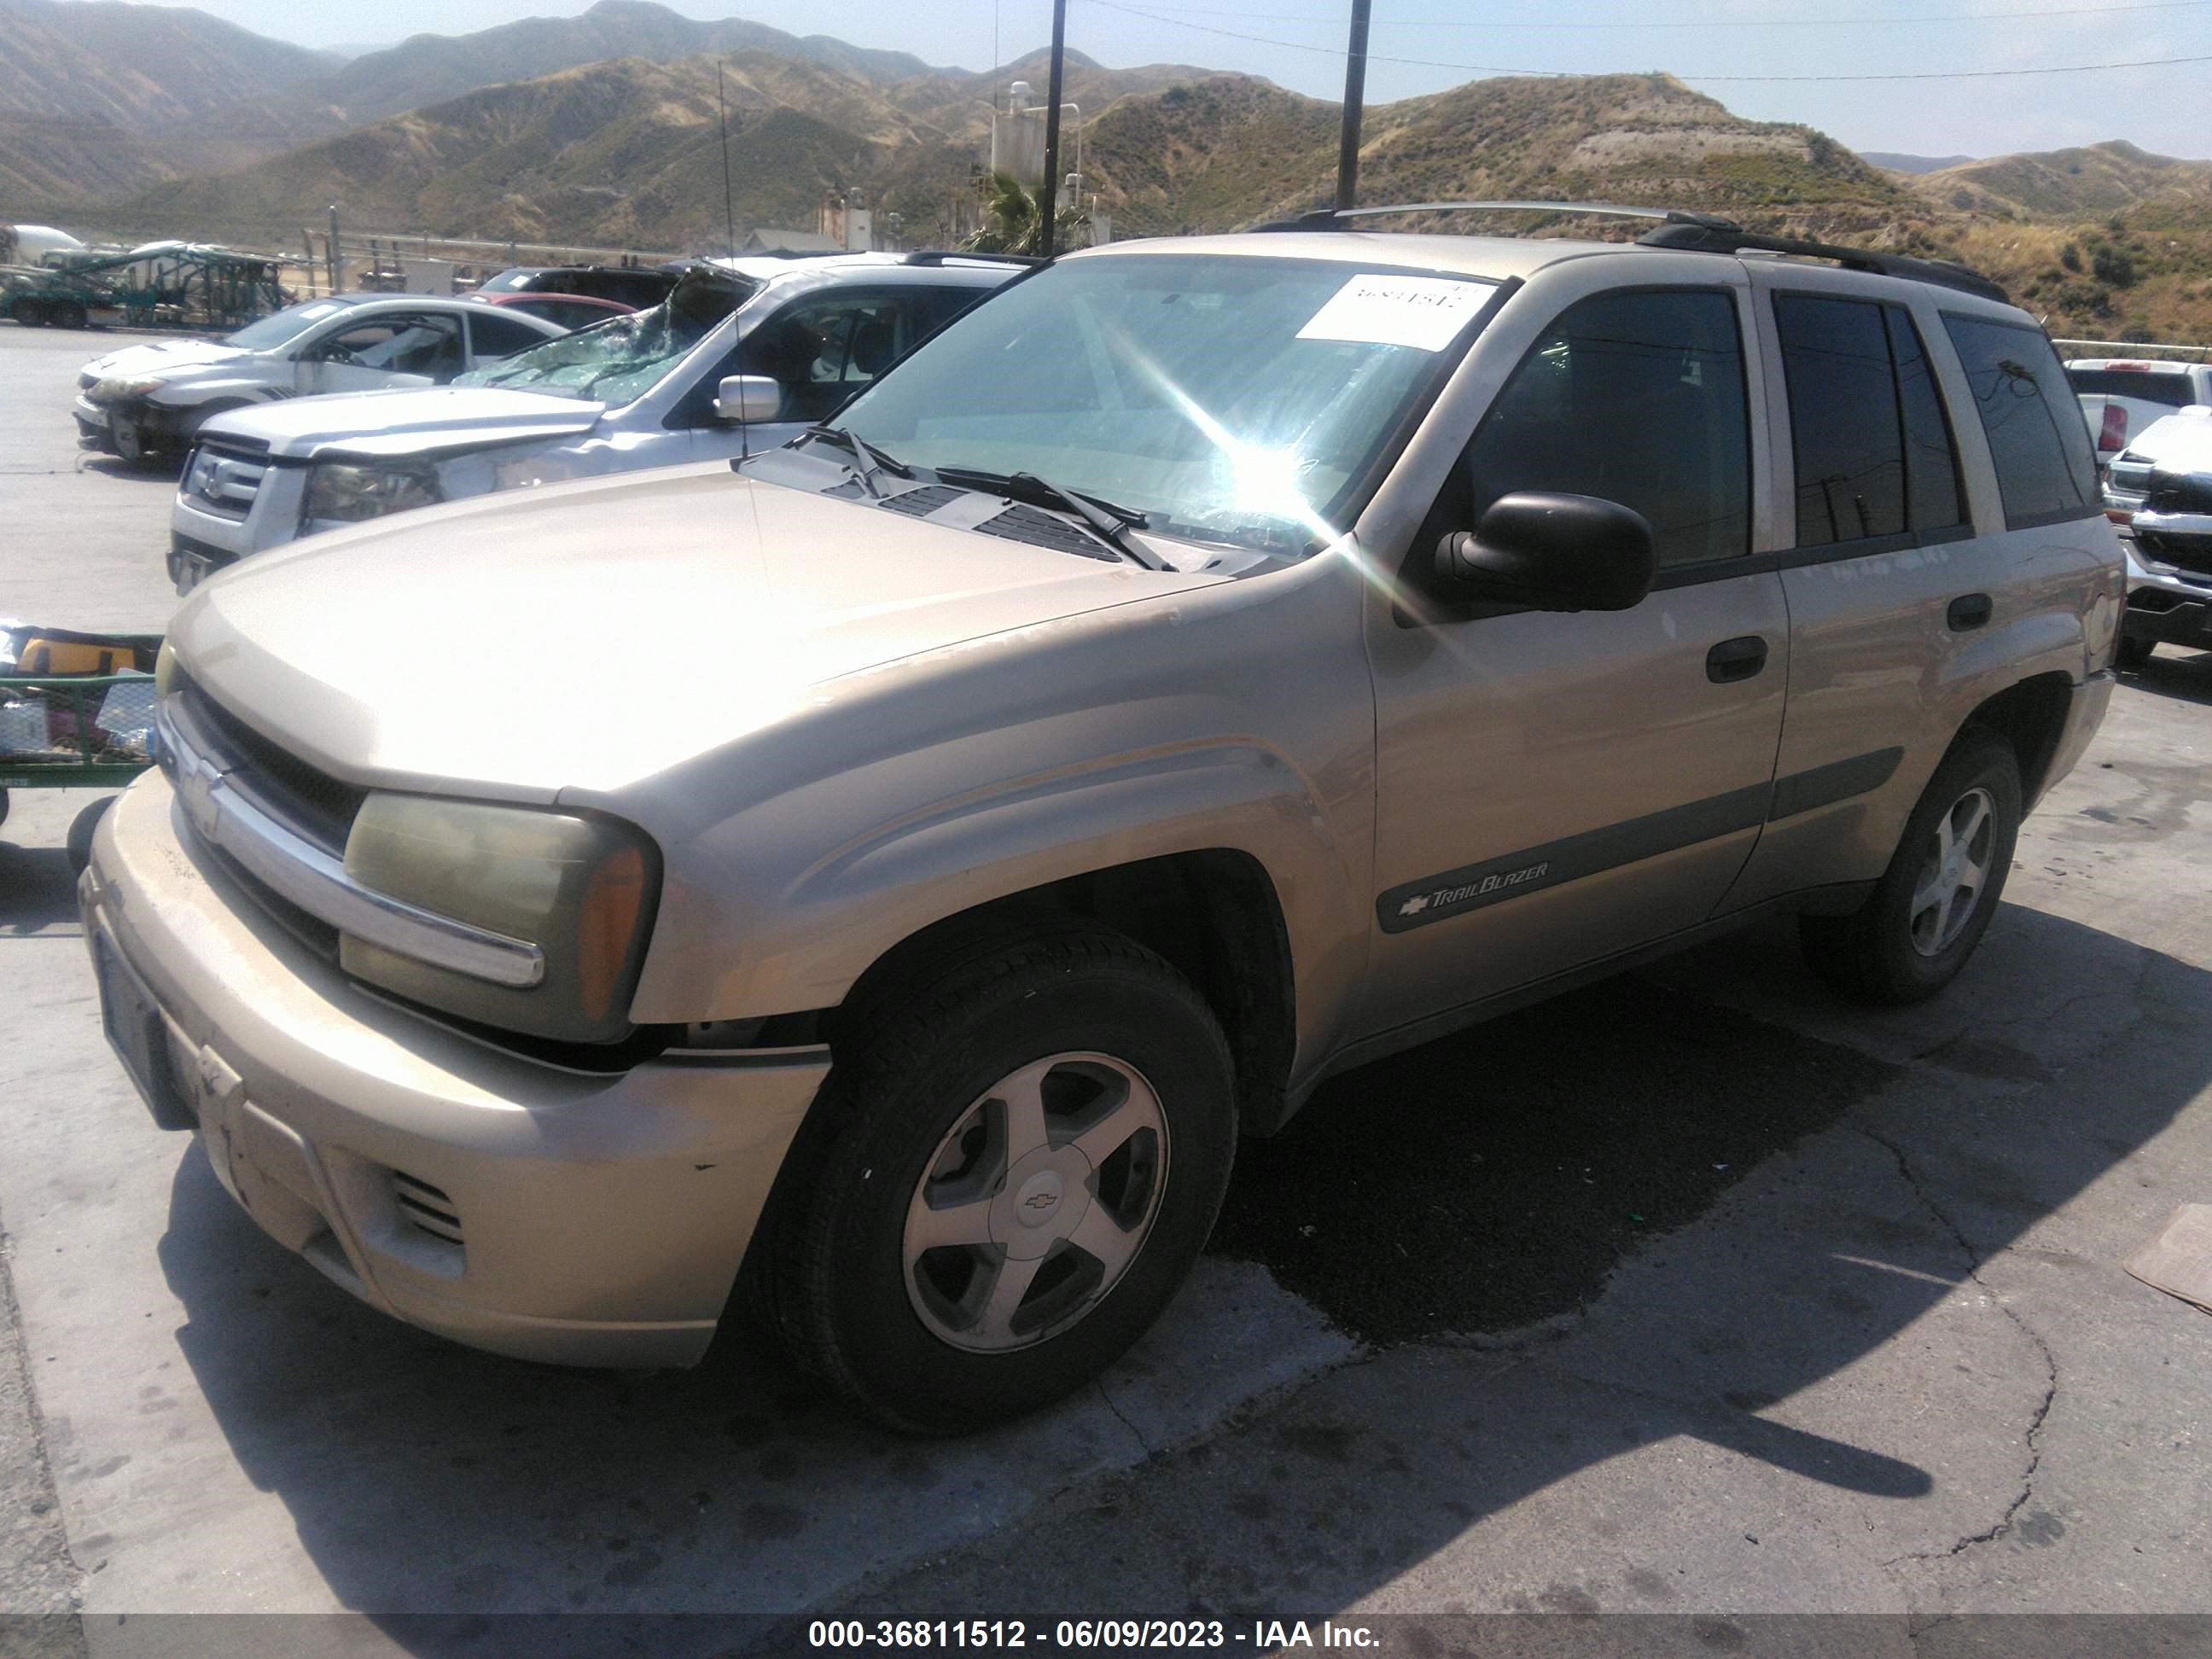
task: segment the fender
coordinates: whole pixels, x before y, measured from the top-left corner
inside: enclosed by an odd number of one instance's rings
[[[1314,791],[1281,756],[1252,741],[1231,740],[1114,760],[1042,775],[881,827],[830,852],[801,872],[781,895],[759,895],[741,957],[718,963],[708,983],[675,952],[656,951],[632,1010],[641,1022],[670,1022],[835,1006],[872,963],[904,939],[950,916],[1070,877],[1173,854],[1224,849],[1249,854],[1273,881],[1290,939],[1300,1070],[1333,1045],[1365,957],[1367,925],[1364,907],[1350,902],[1364,890],[1346,864]]]

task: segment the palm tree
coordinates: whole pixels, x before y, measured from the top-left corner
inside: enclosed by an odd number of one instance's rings
[[[981,188],[985,226],[964,240],[962,246],[969,251],[1034,254],[1041,252],[1042,223],[1038,196],[1010,174],[998,171],[988,175]],[[1079,206],[1061,208],[1056,217],[1054,245],[1061,250],[1076,245],[1077,234],[1088,221]]]

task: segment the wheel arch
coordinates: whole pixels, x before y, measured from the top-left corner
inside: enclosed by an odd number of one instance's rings
[[[873,1015],[953,960],[1057,921],[1079,921],[1113,929],[1154,951],[1192,982],[1222,1025],[1237,1072],[1239,1124],[1250,1133],[1269,1133],[1288,1118],[1291,1067],[1297,1044],[1297,994],[1289,929],[1273,879],[1259,858],[1238,848],[1211,848],[1164,854],[1090,870],[996,897],[935,921],[890,947],[865,970],[823,1024],[834,1050],[842,1032],[864,1030]]]
[[[1993,732],[2011,744],[2020,769],[2024,806],[2037,801],[2045,787],[2063,734],[2074,693],[2073,683],[2063,671],[2034,674],[1984,699],[1971,711],[1960,727],[1960,737],[1973,730]]]

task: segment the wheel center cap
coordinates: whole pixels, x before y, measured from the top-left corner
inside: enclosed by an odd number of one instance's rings
[[[1039,1226],[1048,1223],[1059,1211],[1065,1191],[1064,1182],[1057,1171],[1048,1169],[1038,1171],[1022,1185],[1016,1195],[1014,1206],[1015,1218],[1024,1226]]]

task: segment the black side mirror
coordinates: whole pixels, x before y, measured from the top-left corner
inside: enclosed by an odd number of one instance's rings
[[[1642,515],[1614,501],[1580,495],[1528,491],[1501,496],[1485,512],[1475,532],[1447,534],[1436,547],[1434,573],[1440,597],[1458,601],[1510,605],[1551,611],[1631,610],[1647,595],[1656,573],[1656,558],[1651,526]]]

